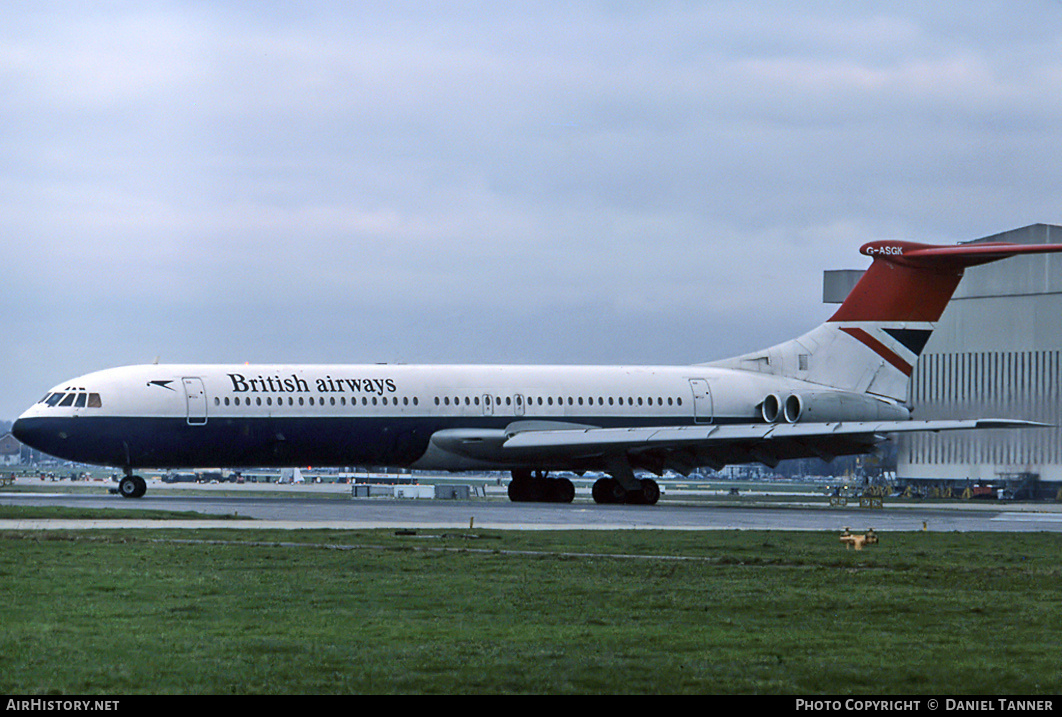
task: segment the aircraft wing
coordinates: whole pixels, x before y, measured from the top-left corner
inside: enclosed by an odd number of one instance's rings
[[[520,430],[519,423],[511,426],[501,447],[504,452],[534,454],[550,462],[568,462],[592,466],[613,456],[625,455],[633,466],[659,473],[668,468],[686,474],[699,465],[718,466],[755,462],[773,466],[783,459],[813,457],[829,460],[837,456],[867,452],[892,433],[1044,427],[1048,424],[1008,419],[971,419],[965,420],[891,421],[790,424],[761,424],[618,428],[575,427]]]

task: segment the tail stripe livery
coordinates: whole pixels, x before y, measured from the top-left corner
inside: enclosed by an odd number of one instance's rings
[[[884,331],[898,341],[907,349],[916,356],[920,356],[933,331],[924,329],[895,329],[885,328]]]
[[[858,340],[880,356],[887,362],[902,372],[905,376],[910,377],[913,372],[914,364],[904,359],[891,350],[880,341],[876,339],[865,330],[857,327],[849,327],[841,326],[840,330]],[[893,335],[896,330],[882,329],[886,334]]]

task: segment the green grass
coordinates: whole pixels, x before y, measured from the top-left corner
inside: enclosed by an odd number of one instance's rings
[[[832,533],[601,531],[572,532],[432,531],[404,537],[392,531],[117,531],[0,533],[0,583],[4,602],[0,630],[0,693],[509,693],[1058,694],[1062,689],[1062,534],[890,533],[863,551],[846,550]]]

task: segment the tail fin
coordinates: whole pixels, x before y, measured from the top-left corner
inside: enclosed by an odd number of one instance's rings
[[[874,261],[834,315],[827,322],[801,337],[758,352],[710,364],[751,370],[812,382],[851,392],[874,394],[902,402],[906,400],[909,380],[918,358],[967,268],[1022,254],[1062,252],[1062,245],[973,244],[957,246],[935,246],[906,242],[882,241],[865,244],[859,251]]]

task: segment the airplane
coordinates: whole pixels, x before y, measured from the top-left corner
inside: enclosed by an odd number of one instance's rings
[[[973,244],[946,246],[874,240],[859,249],[873,263],[829,320],[799,337],[764,350],[705,364],[668,366],[368,365],[140,365],[102,370],[59,383],[19,417],[11,430],[18,440],[49,455],[77,462],[122,467],[118,493],[130,499],[144,496],[146,483],[136,470],[203,466],[287,468],[310,465],[376,465],[442,471],[511,471],[508,495],[512,501],[572,502],[575,492],[572,480],[549,473],[601,473],[591,489],[596,503],[656,504],[661,494],[657,480],[635,474],[691,473],[695,468],[759,462],[772,467],[786,459],[871,453],[890,433],[1034,427],[1044,424],[1007,419],[914,420],[906,398],[914,365],[967,268],[1019,255],[1062,251],[1062,245]]]

